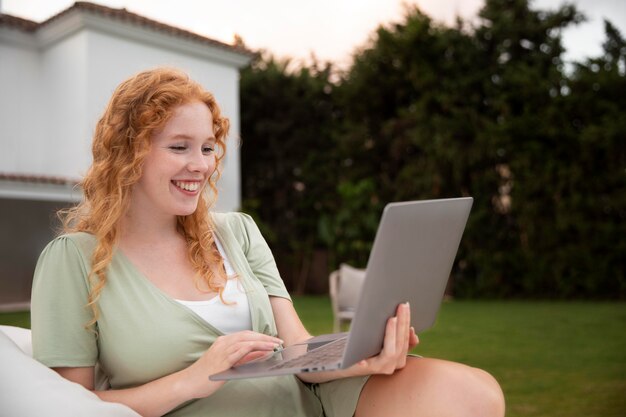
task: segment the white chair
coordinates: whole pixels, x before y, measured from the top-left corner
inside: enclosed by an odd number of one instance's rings
[[[354,316],[360,293],[365,276],[365,269],[358,269],[346,264],[341,264],[339,270],[334,271],[330,274],[329,279],[330,294],[334,320],[334,332],[341,332],[342,324],[346,323],[349,324]]]
[[[30,330],[9,326],[0,326],[0,416],[23,417],[37,416],[56,417],[141,417],[128,406],[117,403],[103,401],[95,394],[77,383],[71,382],[31,357],[32,351],[31,334]]]

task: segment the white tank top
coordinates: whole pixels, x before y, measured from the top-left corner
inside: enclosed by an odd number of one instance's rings
[[[227,304],[223,303],[218,295],[209,300],[200,301],[175,300],[193,311],[214,327],[226,334],[244,330],[252,330],[251,318],[247,296],[235,272],[225,254],[223,247],[219,241],[215,239],[218,249],[224,260],[224,266],[228,278],[223,293],[223,298]]]

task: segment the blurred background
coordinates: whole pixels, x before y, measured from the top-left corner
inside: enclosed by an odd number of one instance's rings
[[[622,416],[626,406],[626,255],[626,1],[608,0],[562,2],[553,0],[421,1],[214,2],[116,1],[81,2],[1,0],[0,7],[0,183],[0,302],[6,311],[28,307],[31,273],[40,250],[54,233],[54,210],[80,198],[76,183],[88,165],[91,130],[116,84],[133,73],[157,65],[179,65],[215,93],[233,124],[218,210],[241,210],[254,216],[273,250],[283,277],[311,330],[327,331],[331,324],[328,275],[343,262],[364,269],[383,205],[392,201],[472,196],[475,201],[447,288],[448,299],[436,328],[423,336],[420,353],[472,363],[490,370],[502,381],[512,416]]]
[[[625,46],[621,28],[626,25],[624,1],[568,2],[519,0],[412,2],[320,2],[304,5],[293,2],[211,2],[108,1],[74,4],[67,1],[3,1],[2,81],[3,85],[0,173],[5,188],[56,187],[66,201],[81,197],[67,192],[89,165],[90,133],[113,88],[125,77],[144,68],[163,64],[181,66],[215,93],[234,125],[218,210],[240,209],[255,215],[276,254],[287,285],[295,293],[327,293],[329,272],[343,262],[364,268],[382,207],[391,201],[473,195],[475,203],[447,293],[456,297],[523,297],[623,299],[626,295],[625,260],[626,172],[624,136]]]

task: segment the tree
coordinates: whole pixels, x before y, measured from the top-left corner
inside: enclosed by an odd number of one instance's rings
[[[344,261],[361,268],[365,265],[383,206],[389,201],[474,196],[474,204],[453,272],[454,295],[461,297],[626,297],[623,254],[626,250],[626,154],[624,139],[626,45],[619,31],[607,21],[603,56],[576,64],[572,73],[564,70],[561,30],[584,19],[572,4],[551,11],[532,10],[527,0],[487,0],[476,25],[459,20],[454,28],[438,25],[414,7],[407,7],[403,21],[379,27],[368,45],[355,53],[353,66],[333,82],[331,66],[289,69],[288,64],[266,56],[242,74],[244,207],[254,211],[272,233],[267,233],[273,245],[293,254],[294,287],[303,291],[314,248],[329,249],[331,268]]]
[[[559,247],[554,254],[555,274],[567,281],[562,284],[567,295],[579,295],[591,294],[596,297],[626,297],[625,261],[626,243],[626,121],[622,115],[626,106],[626,42],[617,29],[609,22],[605,22],[606,41],[603,46],[604,52],[602,56],[577,64],[569,81],[563,88],[560,135],[569,148],[569,156],[562,165],[553,191],[558,213],[555,226],[559,232]]]
[[[241,85],[242,127],[242,183],[244,198],[243,209],[254,214],[273,248],[281,254],[280,259],[289,266],[290,272],[287,277],[296,277],[290,283],[296,292],[304,292],[314,251],[319,244],[317,233],[319,217],[334,194],[326,192],[334,187],[336,176],[332,167],[334,147],[332,133],[334,105],[332,95],[334,87],[330,82],[331,67],[316,65],[291,69],[289,60],[280,61],[271,56],[262,55],[254,64],[242,72]]]

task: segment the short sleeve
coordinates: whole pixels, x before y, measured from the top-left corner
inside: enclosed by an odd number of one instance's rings
[[[247,260],[254,274],[261,282],[270,296],[277,296],[291,300],[290,296],[281,277],[271,250],[253,219],[248,214],[239,213],[238,216],[245,232],[245,240],[246,244],[243,249]]]
[[[98,351],[95,333],[84,326],[93,319],[92,311],[87,305],[89,288],[87,282],[89,267],[84,255],[76,244],[67,234],[50,242],[43,251],[37,263],[34,275],[31,302],[31,323],[33,342],[33,357],[49,367],[70,367],[93,366],[97,363]]]

